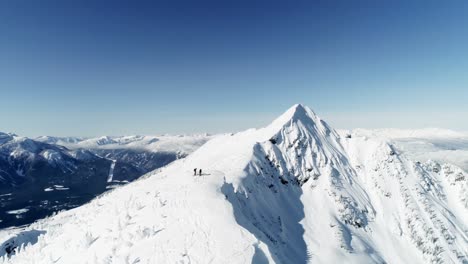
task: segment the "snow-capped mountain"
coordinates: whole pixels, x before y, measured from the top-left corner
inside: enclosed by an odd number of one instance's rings
[[[16,226],[30,223],[60,210],[73,208],[86,202],[112,187],[133,181],[145,173],[168,164],[176,159],[184,157],[207,140],[207,137],[198,136],[190,137],[166,137],[160,140],[165,147],[154,148],[150,142],[159,140],[153,136],[148,140],[141,136],[116,138],[104,137],[97,139],[42,137],[35,139],[31,139],[10,134],[0,133],[0,204],[3,209],[0,213],[0,228],[11,226]],[[126,138],[128,143],[123,146],[111,145],[115,142],[123,142]],[[107,147],[100,148],[101,144]],[[84,146],[93,148],[87,149]]]
[[[61,213],[21,229],[3,230],[0,234],[0,247],[1,263],[341,263],[468,263],[468,220],[468,178],[465,172],[455,166],[447,164],[413,162],[392,145],[383,140],[357,136],[343,137],[305,106],[295,105],[267,127],[214,138],[187,157],[148,174],[139,180],[108,193],[79,208]],[[202,168],[202,176],[193,176],[194,168]]]
[[[53,137],[40,137],[35,139],[44,142],[52,142],[66,147],[73,150],[84,150],[89,151],[99,156],[116,162],[116,170],[119,170],[122,165],[127,165],[128,174],[132,171],[140,176],[145,173],[168,164],[177,159],[185,157],[194,151],[209,140],[212,136],[205,134],[203,135],[179,135],[173,136],[169,135],[155,136],[119,136],[115,137],[109,136],[104,136],[95,138]],[[120,175],[125,176],[125,171]],[[114,179],[118,180],[118,176]]]
[[[105,136],[94,138],[62,137],[58,137],[44,136],[36,138],[35,140],[47,143],[61,145],[71,149],[88,149],[92,150],[97,149],[113,149],[124,149],[141,150],[155,152],[170,152],[179,153],[182,155],[186,155],[192,152],[209,140],[212,136],[208,134],[202,134],[198,135],[169,135],[147,136],[136,135],[130,136]]]
[[[72,151],[62,146],[49,144],[14,135],[3,136],[0,145],[0,204],[2,209],[0,213],[0,227],[26,224],[60,210],[80,205],[88,201],[106,189],[108,173],[111,162],[88,151]]]
[[[55,169],[63,173],[75,171],[79,165],[78,157],[82,158],[88,162],[92,162],[98,160],[106,160],[88,152],[77,153],[62,146],[49,144],[37,141],[24,137],[19,137],[15,135],[11,135],[7,137],[5,135],[0,145],[0,161],[2,164],[0,174],[0,189],[19,186],[28,182],[37,182],[40,178],[33,179],[35,172],[45,168],[48,170]],[[49,170],[47,174],[53,174]]]

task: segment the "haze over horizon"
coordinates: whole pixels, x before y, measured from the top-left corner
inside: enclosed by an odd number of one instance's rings
[[[383,3],[364,1],[350,3],[300,1],[295,3],[275,1],[196,1],[143,1],[137,4],[124,1],[83,1],[69,2],[46,0],[0,3],[0,72],[0,131],[27,136],[51,135],[62,136],[89,136],[135,134],[221,132],[237,131],[267,124],[295,103],[303,103],[336,128],[380,128],[385,127],[408,128],[435,127],[468,131],[468,74],[468,16],[468,3],[427,1],[409,3],[402,1]]]

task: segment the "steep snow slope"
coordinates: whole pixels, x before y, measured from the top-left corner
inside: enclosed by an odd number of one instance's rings
[[[383,254],[385,261],[394,258],[393,263],[414,263],[416,259],[423,255],[422,261],[426,263],[467,263],[468,245],[467,220],[468,208],[466,204],[468,186],[466,173],[454,166],[446,165],[456,170],[458,179],[450,172],[445,175],[434,166],[408,160],[405,156],[398,153],[393,146],[381,141],[364,138],[350,138],[345,145],[351,161],[368,193],[375,211],[372,227],[373,232],[362,234]],[[414,255],[414,259],[410,256],[409,251]],[[409,258],[403,258],[406,254]]]
[[[361,137],[343,138],[309,109],[301,105],[295,105],[266,128],[217,137],[207,143],[188,157],[149,174],[142,179],[108,193],[86,205],[33,224],[23,229],[6,230],[0,233],[0,256],[3,248],[3,263],[244,263],[467,263],[468,248],[467,227],[467,177],[464,172],[451,165],[423,164],[412,162],[386,142]],[[203,168],[203,176],[193,176],[193,168]]]

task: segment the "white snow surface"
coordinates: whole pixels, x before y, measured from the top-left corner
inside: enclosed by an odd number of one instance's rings
[[[0,241],[16,246],[15,253],[0,253],[0,263],[468,263],[468,175],[456,166],[432,161],[425,163],[414,162],[392,145],[381,138],[354,135],[350,138],[341,136],[305,106],[295,105],[267,127],[214,138],[186,158],[150,173],[136,181],[107,193],[87,204],[21,228],[0,231]],[[193,168],[203,168],[203,176],[193,176]]]
[[[44,158],[51,164],[60,164],[58,163],[62,162],[63,158],[60,152],[55,150],[49,149],[50,150],[45,150],[40,153],[40,155]]]
[[[111,167],[110,165],[109,173],[108,177],[107,182],[112,182],[114,173],[115,166],[117,161],[116,160],[112,160]]]
[[[21,214],[29,211],[29,209],[25,208],[22,209],[7,211],[8,214]]]

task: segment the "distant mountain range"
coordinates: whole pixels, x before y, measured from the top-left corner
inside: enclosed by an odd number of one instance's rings
[[[261,263],[422,263],[468,263],[468,174],[455,165],[434,161],[414,160],[386,137],[362,135],[356,132],[336,131],[306,106],[295,105],[264,128],[217,136],[186,157],[147,174],[136,181],[113,190],[76,209],[63,212],[21,228],[0,230],[0,263]],[[119,145],[119,140],[105,138],[102,145]],[[203,168],[202,175],[193,176],[193,168]]]
[[[468,133],[460,132],[444,129],[430,128],[426,129],[356,129],[346,132],[351,134],[349,135],[373,138],[380,138],[391,142],[403,153],[416,161],[425,162],[428,160],[433,160],[442,163],[450,163],[459,166],[468,172]],[[341,131],[345,133],[346,131]]]
[[[207,135],[193,136],[141,136],[86,138],[58,137],[41,137],[34,139],[18,136],[14,134],[0,133],[0,208],[0,228],[27,224],[58,211],[73,208],[81,205],[107,190],[116,186],[133,181],[145,173],[166,165],[175,160],[186,156],[209,139]]]

